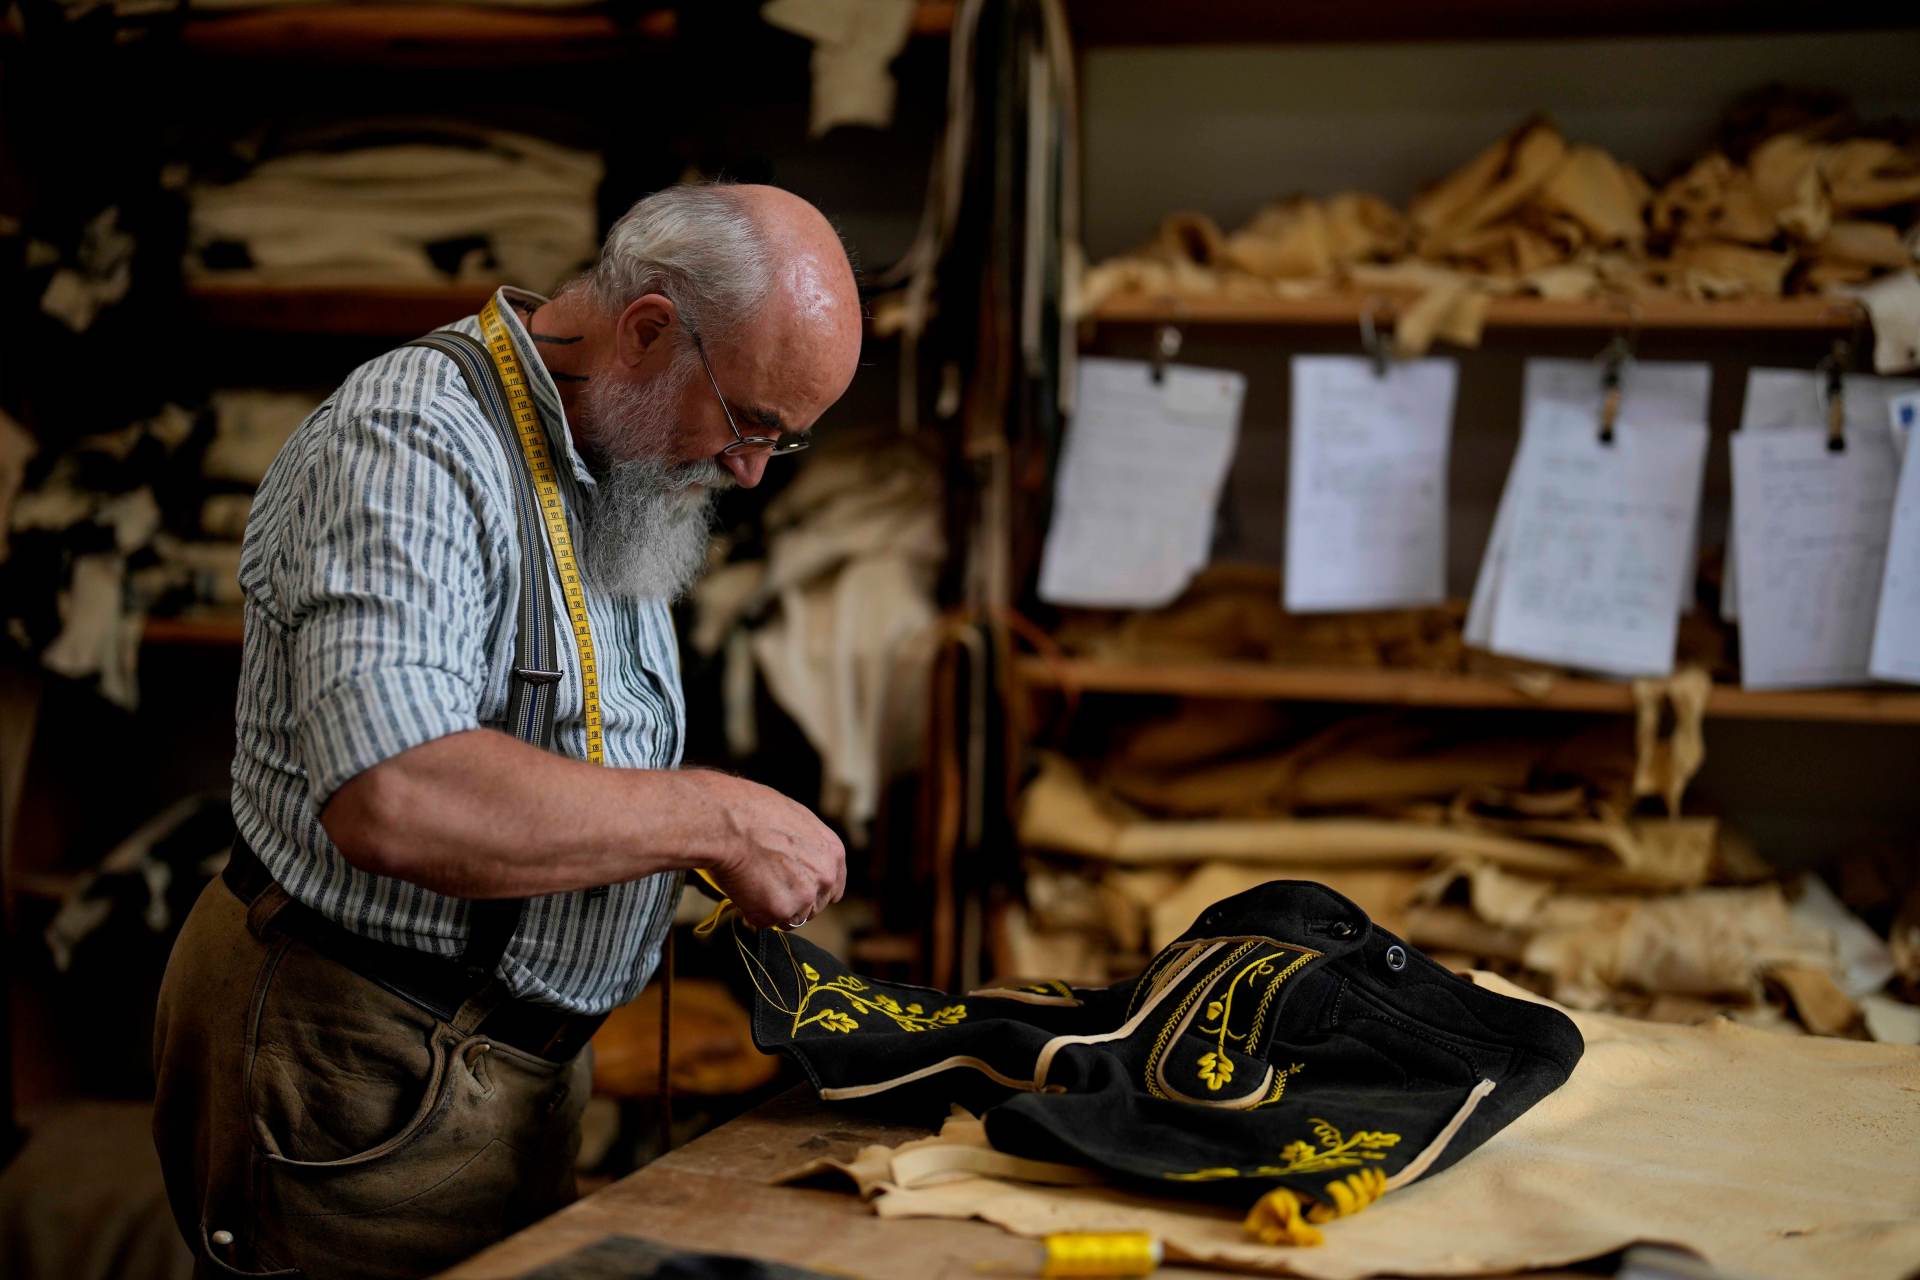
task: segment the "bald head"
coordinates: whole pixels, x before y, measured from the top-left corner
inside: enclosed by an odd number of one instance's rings
[[[782,368],[769,368],[769,374],[805,383],[812,397],[825,396],[822,408],[838,399],[849,385],[858,362],[862,336],[862,320],[857,286],[850,262],[837,232],[817,208],[789,191],[766,185],[741,185],[711,189],[738,204],[764,244],[768,268],[766,293],[756,313],[731,334],[729,346],[759,347]]]
[[[660,191],[640,201],[611,228],[597,264],[533,318],[568,329],[564,344],[544,348],[541,355],[557,379],[573,433],[592,467],[649,458],[703,476],[700,486],[757,484],[771,451],[751,440],[803,438],[850,384],[859,359],[863,323],[854,272],[836,232],[819,210],[789,191],[759,185],[684,185]]]

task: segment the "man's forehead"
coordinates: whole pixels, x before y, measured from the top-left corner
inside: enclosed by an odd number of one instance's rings
[[[737,417],[753,421],[764,431],[804,432],[842,394],[851,379],[857,348],[851,358],[839,351],[829,335],[794,330],[792,326],[778,326],[771,331],[751,324],[725,349],[717,363],[722,389]]]

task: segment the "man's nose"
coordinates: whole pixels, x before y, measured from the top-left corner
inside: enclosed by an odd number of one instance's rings
[[[770,455],[766,452],[752,452],[731,455],[721,454],[720,462],[734,477],[740,487],[749,489],[757,486],[761,479]]]

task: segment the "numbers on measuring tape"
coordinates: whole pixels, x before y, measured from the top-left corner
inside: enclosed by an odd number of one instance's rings
[[[552,457],[515,350],[495,300],[490,300],[479,316],[484,338],[508,394],[509,405],[520,447],[532,478],[561,586],[582,673],[586,758],[595,765],[604,763],[597,663],[581,578]]]

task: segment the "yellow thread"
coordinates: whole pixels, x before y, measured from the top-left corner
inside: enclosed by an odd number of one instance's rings
[[[1264,1021],[1274,997],[1281,985],[1297,971],[1320,954],[1314,951],[1304,951],[1301,955],[1281,969],[1267,986],[1257,1007],[1254,1019],[1247,1032],[1246,1041],[1249,1045],[1257,1044]]]
[[[1248,1043],[1266,1008],[1266,1003],[1280,982],[1310,957],[1304,956],[1295,960],[1269,984],[1254,1023],[1244,1035],[1231,1032],[1232,1007],[1236,991],[1242,981],[1274,973],[1272,962],[1281,952],[1255,959],[1239,971],[1231,981],[1223,998],[1209,1002],[1204,1017],[1219,1021],[1217,1026],[1200,1026],[1201,1034],[1218,1034],[1216,1049],[1202,1056],[1198,1064],[1198,1075],[1211,1091],[1217,1091],[1231,1080],[1234,1067],[1227,1050],[1227,1040],[1232,1039]]]
[[[504,384],[521,452],[531,475],[559,577],[581,670],[587,760],[592,764],[604,764],[602,712],[600,705],[597,663],[581,577],[552,456],[515,349],[494,298],[486,304],[479,316],[483,337]],[[709,871],[700,868],[696,873],[718,893],[725,894]]]
[[[1265,1244],[1307,1247],[1320,1246],[1324,1241],[1324,1235],[1307,1221],[1302,1211],[1301,1198],[1291,1190],[1280,1188],[1267,1193],[1256,1202],[1242,1225],[1247,1234]]]
[[[710,914],[694,927],[693,932],[695,936],[704,939],[714,933],[733,907],[731,900],[724,897],[715,905]]]
[[[1095,1278],[1142,1277],[1150,1275],[1162,1261],[1161,1243],[1149,1232],[1114,1232],[1110,1233],[1057,1233],[1045,1237],[1046,1259],[1041,1275],[1047,1278]]]

